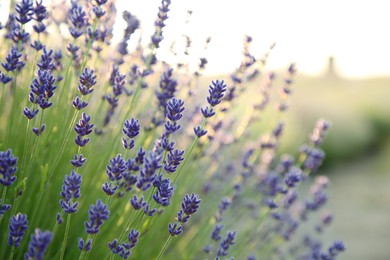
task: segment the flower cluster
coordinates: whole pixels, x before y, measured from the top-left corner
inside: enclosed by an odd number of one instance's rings
[[[17,158],[13,156],[11,149],[8,149],[6,152],[0,151],[0,183],[4,186],[9,186],[13,184],[16,180],[17,178],[15,174],[17,170],[17,164],[18,160]]]
[[[201,201],[201,200],[198,195],[197,195],[193,193],[190,195],[186,194],[182,201],[181,208],[178,212],[177,215],[177,220],[178,222],[168,224],[168,229],[169,233],[171,236],[175,236],[180,235],[183,231],[183,225],[188,222],[188,221],[193,213],[194,214],[198,209],[200,205]]]

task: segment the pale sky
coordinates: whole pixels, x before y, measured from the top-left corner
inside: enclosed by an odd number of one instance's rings
[[[340,73],[347,77],[358,77],[390,75],[390,1],[382,0],[237,0],[172,0],[171,10],[164,33],[165,38],[161,47],[168,48],[175,39],[183,39],[181,35],[186,34],[191,37],[193,44],[191,54],[196,58],[205,56],[209,62],[207,67],[208,73],[223,73],[230,72],[240,63],[243,37],[247,35],[253,36],[252,52],[257,57],[261,57],[272,43],[276,42],[276,46],[269,57],[268,68],[272,69],[285,68],[292,62],[296,63],[299,72],[313,75],[322,73],[325,68],[329,56],[334,56],[336,65]],[[119,10],[126,9],[141,19],[142,33],[145,40],[149,40],[153,30],[153,24],[161,0],[117,0]],[[210,35],[212,39],[208,51],[203,53],[204,41]],[[0,20],[4,21],[4,4],[8,0],[0,0]],[[187,9],[194,11],[189,23],[185,25]],[[123,26],[119,13],[116,29],[122,30]],[[121,30],[117,35],[123,35]],[[162,52],[160,57],[165,57]]]
[[[304,73],[315,74],[322,73],[326,65],[329,56],[334,56],[337,68],[344,75],[348,77],[360,77],[384,75],[390,75],[390,1],[382,0],[357,0],[353,1],[341,0],[258,0],[172,0],[171,14],[165,32],[167,44],[174,35],[178,37],[186,31],[192,37],[195,49],[197,44],[199,50],[207,36],[211,36],[212,40],[206,54],[209,61],[208,69],[212,72],[220,72],[231,71],[240,62],[243,35],[251,35],[254,39],[252,49],[256,56],[261,56],[274,41],[276,45],[270,56],[268,64],[270,68],[285,68],[292,62],[296,62],[299,72]],[[159,4],[160,0],[118,0],[119,4],[142,19],[145,32],[152,23],[156,13],[155,9]],[[180,26],[186,18],[186,10],[193,10],[193,15],[186,30]]]

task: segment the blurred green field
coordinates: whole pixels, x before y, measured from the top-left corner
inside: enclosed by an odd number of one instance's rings
[[[320,173],[329,176],[331,183],[329,194],[330,199],[327,205],[330,210],[334,212],[335,220],[325,235],[330,244],[335,239],[343,240],[349,249],[338,257],[342,260],[381,260],[390,259],[389,234],[390,224],[390,78],[347,79],[335,76],[309,77],[298,73],[292,86],[293,91],[290,108],[281,119],[285,122],[285,130],[281,143],[280,151],[297,152],[301,144],[305,143],[317,119],[324,118],[332,122],[332,127],[322,146],[326,153],[326,158]],[[262,95],[258,93],[250,93],[242,98],[240,102],[253,102],[257,95]],[[283,72],[278,72],[278,81],[274,83],[274,88],[280,88]],[[258,81],[249,86],[259,89],[262,82]],[[264,120],[263,125],[274,121],[271,115]],[[261,126],[257,127],[251,130],[255,134],[261,131]],[[239,109],[237,115],[248,112]]]
[[[332,122],[332,128],[323,146],[327,154],[327,158],[322,173],[328,175],[331,181],[329,207],[334,212],[335,220],[329,232],[329,239],[335,238],[344,240],[348,248],[345,254],[340,255],[340,260],[379,260],[390,259],[389,239],[390,221],[390,104],[390,78],[377,78],[357,80],[332,77],[324,77],[314,78],[302,76],[298,76],[295,83],[289,122],[301,125],[302,131],[309,128],[318,117],[324,117]],[[308,136],[304,134],[290,133],[286,128],[286,133],[294,143],[301,143]]]

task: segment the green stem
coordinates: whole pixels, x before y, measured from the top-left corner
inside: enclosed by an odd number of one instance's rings
[[[166,250],[170,243],[172,239],[172,236],[169,236],[160,252],[157,257],[156,260],[159,260]]]
[[[199,137],[196,137],[192,143],[190,148],[187,154],[186,155],[184,160],[177,172],[173,181],[173,185],[174,184],[178,181],[178,179],[186,164],[186,163],[191,155],[193,151],[199,140]],[[206,123],[206,118],[204,118],[201,125],[201,127],[203,130]]]
[[[5,203],[5,199],[7,191],[7,187],[6,185],[3,189],[1,200],[2,203]],[[4,215],[1,215],[0,218],[0,225],[2,220],[2,219]]]
[[[63,260],[66,247],[67,241],[69,234],[69,230],[71,219],[71,215],[73,214],[68,214],[67,217],[67,221],[65,230],[64,239],[62,245],[60,256],[60,260]]]

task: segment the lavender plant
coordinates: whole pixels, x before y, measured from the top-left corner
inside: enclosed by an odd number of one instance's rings
[[[82,1],[63,1],[60,6],[45,6],[42,0],[22,0],[10,11],[7,23],[0,26],[0,63],[0,97],[0,259],[87,259],[100,256],[108,259],[220,259],[225,257],[241,259],[334,259],[347,248],[339,239],[325,245],[321,235],[334,218],[328,210],[315,228],[301,236],[299,230],[322,210],[328,199],[326,189],[329,183],[326,177],[317,176],[310,192],[306,197],[300,193],[299,184],[312,181],[311,175],[319,168],[325,157],[321,144],[330,126],[327,120],[319,120],[307,143],[289,155],[282,154],[279,148],[285,126],[283,118],[288,109],[296,67],[290,65],[279,87],[280,97],[272,92],[278,76],[273,72],[264,73],[266,57],[258,60],[250,51],[251,37],[246,35],[244,42],[243,60],[229,77],[212,80],[206,85],[201,84],[202,72],[206,68],[207,59],[202,57],[192,77],[184,84],[181,77],[190,75],[183,64],[169,65],[158,56],[172,1],[163,0],[158,8],[154,31],[149,44],[130,49],[128,43],[140,26],[140,21],[127,10],[123,15],[127,26],[119,45],[112,44],[113,21],[116,14],[115,2],[110,0]],[[252,103],[245,101],[247,95],[254,96],[259,83],[261,91]],[[190,38],[186,35],[185,55],[190,55]],[[63,11],[63,19],[56,17],[51,11]],[[55,31],[68,26],[69,35]],[[261,120],[269,112],[275,121]]]

